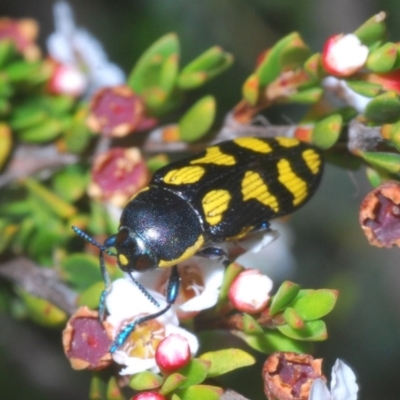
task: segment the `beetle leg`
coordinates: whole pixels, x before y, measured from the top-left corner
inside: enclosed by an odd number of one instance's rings
[[[114,353],[120,346],[122,346],[128,337],[137,326],[147,321],[157,318],[167,312],[175,302],[177,297],[179,293],[180,285],[180,279],[178,271],[177,266],[173,266],[170,277],[168,281],[166,292],[166,299],[167,305],[162,309],[156,313],[151,314],[140,317],[136,319],[127,325],[119,332],[117,336],[114,340],[110,348],[110,353]]]
[[[219,261],[225,266],[229,265],[230,261],[227,253],[224,249],[217,247],[210,246],[212,247],[207,247],[203,249],[196,253],[196,256],[198,256],[210,259]]]

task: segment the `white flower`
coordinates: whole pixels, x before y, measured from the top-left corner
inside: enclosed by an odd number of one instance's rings
[[[349,76],[356,72],[363,67],[368,57],[369,49],[364,45],[363,45],[357,36],[353,34],[341,35],[343,34],[331,36],[326,42],[322,54],[322,59],[323,67],[330,73],[337,76]]]
[[[157,347],[161,340],[172,334],[177,334],[183,336],[188,341],[190,349],[192,355],[196,353],[198,349],[198,342],[196,337],[186,330],[179,327],[179,321],[175,312],[171,308],[159,317],[137,326],[121,347],[113,353],[113,360],[126,367],[120,371],[120,375],[131,375],[148,369],[158,373],[159,369],[155,361],[155,354]],[[107,309],[109,313],[107,320],[114,328],[114,335],[117,335],[121,328],[126,324],[141,316],[156,313],[166,306],[165,298],[158,293],[151,291],[148,292],[159,304],[159,308],[149,300],[132,280],[122,278],[113,282],[111,292],[107,295],[106,302]]]
[[[110,63],[100,43],[91,35],[86,31],[75,26],[73,15],[70,5],[66,2],[61,1],[54,4],[55,32],[51,34],[47,40],[47,45],[50,56],[55,60],[70,67],[74,66],[85,74],[88,82],[86,91],[87,95],[90,95],[96,90],[102,87],[118,85],[125,82],[125,75],[117,65]]]
[[[337,102],[338,99],[345,104],[350,106],[357,110],[357,112],[362,113],[364,112],[366,107],[371,100],[371,98],[361,95],[355,92],[347,85],[346,81],[332,76],[329,76],[322,81],[323,87],[327,90],[327,94],[333,94],[336,99],[331,99],[331,97],[328,97],[329,100],[333,100],[333,102]]]
[[[325,382],[321,379],[316,379],[313,383],[310,391],[309,400],[357,400],[358,388],[355,375],[350,367],[342,361],[339,358],[335,363],[332,369],[332,375],[331,390],[329,391]]]

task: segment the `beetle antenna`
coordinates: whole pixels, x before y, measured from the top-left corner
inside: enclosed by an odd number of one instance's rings
[[[116,258],[116,254],[111,251],[106,247],[97,242],[97,241],[90,236],[84,232],[79,228],[75,226],[72,226],[72,228],[77,235],[87,241],[91,244],[98,248],[103,252],[107,253],[108,255],[115,256]]]

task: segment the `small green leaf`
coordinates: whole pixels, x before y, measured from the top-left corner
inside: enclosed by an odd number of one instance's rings
[[[73,202],[77,200],[82,197],[85,193],[87,188],[88,182],[88,176],[85,171],[81,166],[77,165],[71,165],[56,174],[53,179],[53,186],[55,193],[61,197],[68,202]]]
[[[295,300],[291,305],[294,310],[299,316],[299,317],[305,321],[310,321],[318,319],[323,317],[332,311],[336,303],[338,296],[338,291],[334,290],[326,289],[319,289],[311,292],[302,297]]]
[[[6,38],[2,38],[0,42],[0,66],[3,70],[3,68],[6,64],[12,60],[17,53],[17,50],[12,40],[7,40]]]
[[[0,170],[5,164],[8,159],[9,159],[10,153],[12,149],[12,141],[13,143],[12,135],[11,131],[8,125],[0,122]]]
[[[287,307],[283,313],[283,317],[288,325],[292,328],[295,329],[300,329],[304,327],[304,321],[294,309],[290,307]]]
[[[263,333],[263,330],[256,320],[250,315],[245,313],[244,315],[243,313],[243,331],[248,334],[259,334]]]
[[[76,111],[69,123],[66,127],[63,133],[62,139],[63,139],[67,150],[75,154],[78,154],[85,150],[91,139],[93,135],[86,125],[86,121],[88,113],[87,108],[82,107]]]
[[[343,120],[341,114],[333,114],[317,122],[313,130],[312,135],[312,144],[322,149],[327,149],[331,147],[336,143],[339,138],[341,132]]]
[[[316,53],[312,55],[305,61],[303,68],[309,75],[310,77],[314,79],[319,80],[323,73],[321,58],[321,54],[320,53]]]
[[[372,187],[376,188],[377,187],[387,180],[390,179],[390,175],[384,171],[383,171],[379,169],[375,169],[367,166],[366,171],[367,178]]]
[[[282,325],[277,327],[280,332],[290,338],[302,341],[321,341],[326,340],[328,336],[325,323],[321,320],[316,320],[314,321],[310,321],[305,323],[304,328],[300,329],[294,329],[288,325]]]
[[[86,306],[91,309],[95,309],[97,308],[99,304],[99,300],[102,293],[105,288],[104,282],[103,281],[99,281],[90,286],[79,294],[77,300],[77,305],[82,306]]]
[[[162,386],[160,390],[159,390],[161,394],[166,395],[179,388],[185,383],[187,378],[179,373],[172,373],[166,377]]]
[[[257,75],[253,74],[248,77],[244,83],[242,88],[242,92],[243,98],[247,100],[251,105],[255,105],[257,103],[259,95],[259,79]]]
[[[228,294],[231,284],[238,274],[244,270],[244,267],[236,263],[230,263],[225,270],[223,281],[221,285],[219,296],[217,304],[217,313],[220,313],[226,306],[229,302]]]
[[[0,234],[1,238],[0,245],[0,253],[4,252],[9,246],[12,241],[17,234],[19,230],[19,226],[16,224],[10,223],[12,222],[7,219],[0,219]]]
[[[267,330],[264,334],[256,335],[248,335],[243,332],[239,331],[235,331],[234,334],[239,337],[243,340],[252,348],[260,352],[265,354],[269,354],[275,351],[291,351],[301,353],[309,353],[311,350],[308,344],[304,342],[300,342],[292,339],[284,335],[276,330]]]
[[[31,194],[41,201],[43,206],[47,207],[56,215],[62,218],[70,218],[77,213],[76,208],[71,205],[67,202],[63,200],[40,183],[38,181],[29,178],[24,181],[26,186],[29,190]]]
[[[219,400],[223,393],[223,389],[215,386],[205,385],[195,385],[188,388],[183,389],[178,391],[178,395],[181,400]]]
[[[157,374],[150,371],[143,371],[132,376],[129,382],[129,386],[133,389],[139,391],[150,390],[155,389],[161,387],[163,380],[161,376]]]
[[[216,103],[213,96],[205,96],[194,104],[184,115],[179,121],[179,135],[181,140],[188,142],[192,142],[197,140],[207,133],[211,126],[214,120],[216,111]]]
[[[35,106],[29,104],[15,109],[11,115],[10,124],[13,130],[17,131],[31,128],[41,124],[45,122],[49,117],[48,112],[41,107]]]
[[[304,104],[312,104],[317,102],[321,97],[323,93],[323,89],[319,87],[311,87],[313,88],[309,88],[301,90],[291,95],[287,96],[288,99],[292,102],[294,102]]]
[[[163,153],[154,156],[150,158],[146,161],[146,164],[151,173],[153,173],[159,169],[160,168],[165,166],[170,163],[170,161],[167,154]]]
[[[301,37],[297,32],[292,38],[282,49],[280,56],[280,62],[282,70],[294,70],[302,65],[307,59],[311,54],[310,48],[306,45]]]
[[[97,257],[87,254],[81,253],[77,253],[68,256],[61,263],[63,278],[76,288],[79,292],[85,290],[102,280],[100,269]]]
[[[209,371],[207,376],[210,378],[218,376],[229,372],[236,369],[254,364],[255,360],[253,356],[240,349],[225,349],[202,354],[199,358],[202,360],[210,361],[211,363]]]
[[[380,40],[385,36],[386,32],[386,26],[385,21],[386,15],[384,12],[380,12],[369,19],[357,29],[354,33],[360,40],[363,43],[368,46],[369,46]]]
[[[400,151],[400,121],[398,121],[390,126],[390,130],[389,137],[391,142],[398,151]]]
[[[363,152],[359,154],[364,160],[376,167],[381,168],[391,173],[396,173],[400,172],[400,154],[395,153],[377,152]]]
[[[373,98],[367,105],[364,113],[365,117],[372,121],[379,123],[383,123],[397,121],[400,117],[400,101],[398,96],[395,91],[388,91]]]
[[[270,315],[275,315],[279,312],[283,310],[297,295],[299,293],[300,287],[299,285],[289,281],[284,281],[279,288],[277,292],[273,297],[270,307]]]
[[[358,93],[362,95],[368,97],[372,97],[370,98],[377,96],[379,92],[380,92],[382,87],[380,84],[368,82],[366,81],[352,80],[348,79],[350,80],[346,80],[346,83],[349,88]]]
[[[200,384],[206,379],[211,363],[210,361],[194,358],[185,366],[179,370],[180,374],[186,377],[186,381],[181,385],[181,388],[185,388],[194,385]]]
[[[107,385],[105,381],[102,376],[98,373],[95,373],[92,378],[90,383],[89,398],[91,400],[102,400],[106,399],[106,395]]]
[[[371,52],[370,53],[367,60],[366,65],[367,68],[374,72],[381,73],[391,71],[396,61],[397,55],[397,47],[394,43],[388,42]]]
[[[67,318],[67,314],[59,308],[54,305],[47,300],[34,296],[25,291],[21,289],[18,289],[18,293],[23,300],[27,308],[28,314],[31,319],[36,323],[42,326],[51,327],[57,327],[66,322]]]
[[[121,391],[120,387],[118,385],[117,381],[115,377],[111,377],[108,383],[107,388],[107,395],[106,399],[109,400],[125,400],[125,397]]]
[[[37,62],[17,61],[8,65],[4,70],[10,81],[14,83],[19,83],[25,81],[29,81],[34,79],[35,75],[39,75],[40,68],[40,64],[41,63]]]
[[[61,134],[62,130],[62,126],[59,120],[53,119],[47,119],[32,127],[22,130],[16,132],[19,139],[26,142],[33,143],[41,143],[51,141],[57,138]]]

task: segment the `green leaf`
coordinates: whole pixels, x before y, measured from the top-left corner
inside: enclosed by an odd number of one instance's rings
[[[15,56],[17,54],[17,50],[12,40],[6,40],[4,37],[0,42],[0,68],[4,69],[4,66],[8,64]]]
[[[323,317],[332,311],[336,303],[338,296],[338,291],[334,290],[326,289],[319,289],[307,294],[300,298],[295,300],[291,305],[294,310],[299,316],[299,317],[305,321],[309,321],[316,320]]]
[[[150,371],[143,371],[132,376],[129,382],[129,386],[133,389],[139,391],[150,390],[155,389],[161,387],[163,380],[161,376],[157,374]]]
[[[93,284],[79,294],[77,300],[77,305],[82,306],[86,306],[91,309],[96,309],[99,304],[99,300],[102,293],[105,288],[104,281],[100,281]],[[99,269],[99,267],[96,268]]]
[[[371,52],[370,53],[367,60],[366,65],[367,68],[374,72],[381,73],[391,71],[396,61],[397,55],[397,45],[388,41],[387,43]]]
[[[381,168],[391,173],[396,173],[400,172],[400,154],[395,153],[377,152],[361,152],[360,155],[364,160],[376,167]]]
[[[186,381],[186,377],[182,375],[179,373],[172,373],[166,377],[162,386],[160,390],[159,390],[161,394],[166,395],[177,389],[183,385]]]
[[[197,140],[207,133],[211,126],[214,120],[216,111],[216,103],[213,96],[205,96],[194,104],[184,115],[179,122],[179,135],[181,140],[188,142],[192,142]]]
[[[295,32],[290,41],[284,46],[280,55],[280,62],[282,70],[293,70],[301,66],[307,59],[311,54],[309,47],[305,44],[303,40],[299,34]]]
[[[34,296],[25,291],[21,289],[18,289],[18,293],[19,295],[26,305],[29,317],[36,323],[42,326],[49,327],[57,327],[65,323],[68,317],[66,313],[59,308],[54,305],[47,300]]]
[[[13,242],[12,249],[17,253],[23,253],[27,248],[36,229],[35,223],[33,218],[27,217],[22,220],[18,227],[18,230],[13,238]],[[6,235],[2,235],[1,222],[0,224],[0,234],[2,238],[2,245],[5,241]],[[0,253],[2,252],[3,248],[0,244]]]
[[[244,315],[243,313],[243,331],[248,334],[259,334],[263,333],[263,330],[256,320],[250,315],[245,313]]]
[[[85,150],[91,139],[93,135],[86,125],[88,111],[86,107],[82,107],[76,111],[69,123],[64,130],[62,138],[63,138],[67,151],[78,154]]]
[[[35,76],[41,75],[40,72],[40,64],[41,63],[37,62],[17,61],[8,65],[4,70],[10,81],[14,83],[19,83],[25,81],[30,81],[34,80]]]
[[[61,263],[62,272],[64,279],[72,285],[79,291],[83,291],[102,280],[98,259],[94,256],[82,253],[77,253],[68,256]]]
[[[216,351],[209,352],[202,354],[199,358],[202,360],[210,361],[211,363],[209,371],[207,376],[210,378],[215,377],[246,366],[252,365],[256,362],[253,356],[240,349],[224,349]]]
[[[0,253],[4,252],[9,246],[18,232],[19,228],[20,227],[16,224],[10,223],[12,222],[7,219],[0,219],[0,234],[1,238],[0,245]]]
[[[251,74],[246,80],[243,85],[242,90],[242,94],[244,99],[248,101],[251,105],[255,105],[257,103],[259,95],[259,79],[257,75],[255,74]]]
[[[380,84],[368,82],[366,81],[352,80],[348,79],[350,80],[346,80],[346,83],[349,88],[358,93],[364,96],[369,97],[373,97],[377,96],[379,92],[380,92],[382,87]]]
[[[292,328],[295,329],[300,329],[304,327],[304,321],[294,309],[290,307],[287,307],[283,313],[283,317],[288,325]]]
[[[384,182],[389,179],[390,179],[390,175],[384,171],[383,171],[379,169],[375,169],[370,167],[366,167],[366,175],[368,180],[372,187],[376,188],[377,187]]]
[[[95,372],[92,378],[90,383],[89,398],[91,400],[102,400],[106,399],[106,394],[107,386],[105,381],[100,373]]]
[[[243,340],[252,348],[260,352],[265,354],[269,354],[275,351],[289,351],[301,353],[308,353],[312,350],[307,343],[294,340],[284,335],[276,330],[267,330],[264,334],[256,335],[248,335],[240,331],[235,331],[234,334],[239,337]]]
[[[219,296],[217,304],[217,313],[221,313],[226,306],[229,302],[228,294],[231,284],[238,274],[244,270],[244,267],[236,263],[230,263],[225,270],[223,281],[221,285]]]
[[[305,323],[304,328],[300,329],[294,329],[288,325],[282,325],[277,327],[280,332],[290,338],[303,341],[321,341],[326,340],[328,336],[325,323],[321,320],[316,320],[314,321],[309,321]]]
[[[343,120],[341,114],[332,114],[316,123],[312,133],[312,144],[322,149],[327,149],[331,147],[336,143],[339,138],[341,132]]]
[[[215,386],[205,385],[195,385],[185,389],[179,390],[177,394],[181,400],[219,400],[223,393],[223,389]]]
[[[115,377],[111,377],[108,383],[107,388],[107,395],[106,399],[109,400],[125,400],[125,396],[123,395]]]
[[[294,102],[304,104],[312,104],[317,102],[321,97],[323,93],[323,89],[319,87],[311,87],[313,88],[309,88],[301,90],[291,95],[287,96],[288,99],[292,102]]]
[[[55,193],[68,202],[73,202],[79,199],[85,194],[89,179],[89,178],[85,170],[81,166],[77,165],[71,165],[56,174],[53,178],[53,186]]]
[[[270,307],[270,315],[272,316],[283,310],[297,295],[299,293],[300,287],[299,285],[289,281],[284,281],[279,288],[277,292],[273,297]]]
[[[26,186],[29,190],[31,194],[37,198],[41,202],[44,207],[48,207],[54,214],[62,218],[70,218],[77,213],[77,209],[59,197],[37,181],[33,179],[27,178],[24,182]]]
[[[323,75],[323,71],[321,59],[321,55],[320,53],[316,53],[312,55],[304,62],[304,64],[303,68],[309,75],[312,79],[319,80],[322,75]]]
[[[62,130],[62,126],[59,120],[53,119],[47,119],[32,127],[16,132],[19,139],[26,142],[33,143],[41,143],[51,141],[57,138],[61,134]]]
[[[380,12],[369,19],[357,29],[354,33],[360,40],[363,43],[368,46],[370,46],[376,42],[382,40],[386,33],[386,26],[385,21],[386,15],[384,12]]]
[[[180,374],[186,377],[186,381],[181,385],[181,388],[184,388],[199,384],[203,382],[206,379],[211,363],[210,361],[194,358],[185,366],[179,370]]]
[[[214,46],[204,52],[182,69],[178,79],[178,86],[182,89],[193,89],[198,87],[208,81],[228,68],[232,64],[233,60],[232,55],[226,52],[219,46]]]
[[[367,105],[364,114],[366,118],[377,123],[383,123],[397,121],[400,117],[400,101],[398,96],[395,91],[389,91],[377,96],[370,101]]]
[[[140,58],[133,69],[128,79],[128,85],[133,89],[135,93],[142,95],[145,102],[148,107],[157,109],[165,102],[173,86],[175,79],[179,57],[179,42],[176,34],[167,34],[150,46]]]

